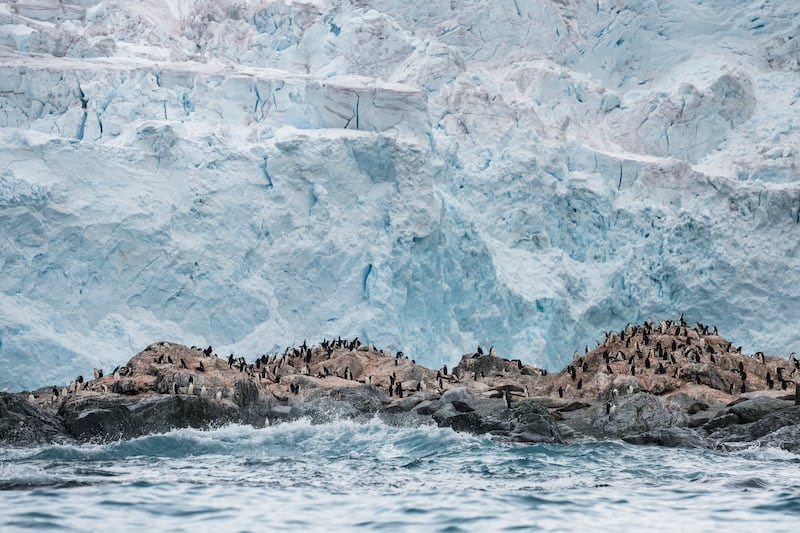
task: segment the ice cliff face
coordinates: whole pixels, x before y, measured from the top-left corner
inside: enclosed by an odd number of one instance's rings
[[[297,342],[342,334],[403,350],[424,365],[451,363],[467,349],[494,344],[499,353],[555,369],[606,331],[648,318],[678,317],[718,324],[720,332],[752,349],[781,354],[800,348],[796,318],[800,309],[800,20],[792,1],[617,0],[592,3],[563,0],[453,1],[341,0],[235,2],[231,1],[16,0],[0,6],[0,388],[42,385],[119,363],[151,341],[167,339],[250,355]]]

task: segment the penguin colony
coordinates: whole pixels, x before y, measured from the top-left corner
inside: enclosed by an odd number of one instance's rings
[[[244,380],[256,383],[264,393],[282,401],[310,390],[363,384],[382,388],[393,401],[418,392],[444,393],[449,388],[467,386],[489,397],[503,399],[507,408],[513,408],[513,400],[531,395],[564,398],[597,398],[607,403],[606,413],[612,415],[617,394],[643,391],[661,394],[686,386],[707,386],[731,395],[762,389],[793,390],[800,370],[800,363],[793,353],[787,358],[767,356],[761,352],[748,356],[719,335],[716,328],[697,323],[690,327],[682,316],[676,321],[647,322],[636,326],[629,324],[620,331],[609,332],[591,351],[587,345],[583,354],[575,353],[572,362],[556,374],[515,360],[498,357],[493,346],[486,352],[479,345],[475,352],[464,355],[456,367],[431,370],[418,365],[401,351],[379,350],[370,344],[364,345],[357,337],[351,340],[336,338],[311,346],[305,341],[299,346],[288,347],[281,353],[262,354],[249,363],[243,356],[219,357],[211,348],[187,347],[166,342],[152,344],[125,365],[114,369],[109,375],[95,368],[93,381],[79,376],[66,387],[41,389],[28,397],[31,401],[53,406],[69,395],[87,392],[135,394],[149,392],[196,395],[219,401],[235,397],[231,382]],[[618,387],[609,385],[625,375],[626,385]]]

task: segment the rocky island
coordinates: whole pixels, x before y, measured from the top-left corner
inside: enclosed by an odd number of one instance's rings
[[[181,427],[207,428],[238,422],[259,428],[305,417],[319,423],[341,418],[364,420],[377,416],[389,424],[406,425],[434,424],[514,442],[535,443],[568,443],[596,439],[621,439],[630,443],[732,450],[747,446],[773,446],[797,453],[800,449],[800,413],[796,383],[800,363],[792,353],[788,358],[757,353],[749,355],[718,334],[716,328],[697,323],[690,326],[682,319],[646,323],[607,333],[603,341],[574,354],[572,362],[557,373],[498,356],[493,348],[465,354],[454,368],[426,369],[402,353],[340,338],[288,348],[281,354],[264,354],[252,361],[236,355],[219,356],[213,350],[165,342],[152,344],[107,375],[95,368],[92,380],[80,376],[66,386],[50,386],[18,393],[0,393],[0,445],[15,446],[128,439]]]

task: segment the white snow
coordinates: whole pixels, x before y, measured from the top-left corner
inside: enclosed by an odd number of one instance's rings
[[[251,356],[293,343],[340,335],[392,346],[426,365],[451,364],[478,344],[496,346],[498,353],[556,369],[571,359],[573,351],[630,322],[679,316],[719,325],[721,333],[746,349],[785,355],[800,348],[795,318],[800,310],[800,18],[790,1],[642,0],[583,2],[454,0],[450,2],[379,0],[302,1],[156,0],[20,0],[0,4],[0,369],[0,389],[64,382],[97,366],[112,367],[155,340],[173,340]]]

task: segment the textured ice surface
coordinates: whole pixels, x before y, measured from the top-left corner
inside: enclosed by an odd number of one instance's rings
[[[548,368],[560,367],[580,348],[628,322],[679,315],[719,325],[721,333],[746,347],[784,355],[799,348],[800,264],[800,19],[790,1],[630,0],[625,2],[348,0],[234,2],[227,1],[20,1],[0,4],[0,370],[0,386],[15,389],[87,375],[93,366],[114,366],[152,341],[167,339],[250,355],[321,336],[354,336],[402,350],[427,366],[450,362],[479,343]]]

